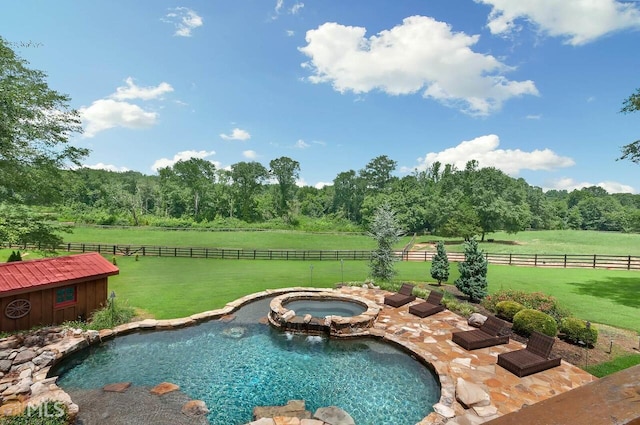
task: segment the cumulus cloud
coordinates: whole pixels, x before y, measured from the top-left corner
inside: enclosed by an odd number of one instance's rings
[[[93,165],[85,164],[83,164],[83,167],[86,168],[98,170],[105,170],[115,172],[124,172],[129,171],[131,170],[126,167],[120,167],[110,164],[105,164],[101,162],[98,163]]]
[[[636,193],[636,190],[631,186],[613,181],[603,181],[598,183],[584,182],[579,182],[571,178],[563,178],[551,182],[548,187],[544,187],[545,191],[553,189],[558,190],[565,190],[570,191],[587,187],[596,186],[603,188],[609,193]]]
[[[203,18],[197,14],[194,10],[184,7],[178,7],[170,9],[169,11],[161,21],[172,24],[175,28],[174,36],[191,37],[193,30],[203,25]]]
[[[166,93],[173,92],[173,87],[169,84],[165,82],[161,82],[158,86],[141,87],[136,85],[132,77],[128,77],[125,81],[126,85],[117,88],[115,93],[109,97],[118,100],[128,100],[135,99],[148,100],[160,98]]]
[[[156,112],[147,111],[136,105],[130,103],[117,101],[112,99],[100,99],[95,101],[88,107],[81,107],[79,111],[84,127],[83,137],[91,138],[100,132],[115,127],[123,127],[133,129],[138,129],[147,128],[156,124],[158,115]]]
[[[550,149],[536,150],[526,152],[519,149],[497,149],[500,143],[498,135],[487,135],[478,137],[469,141],[464,141],[454,147],[438,152],[430,152],[423,158],[418,158],[419,165],[414,168],[420,171],[425,170],[437,161],[443,164],[453,164],[459,169],[464,169],[467,162],[474,159],[478,161],[480,167],[495,167],[512,176],[516,175],[522,170],[550,170],[572,166],[576,164],[571,158],[559,156]],[[402,167],[404,171],[409,171],[406,167]]]
[[[305,140],[300,139],[295,143],[294,147],[300,149],[305,149],[310,147],[312,146],[304,141]]]
[[[321,182],[318,182],[313,186],[317,189],[321,189],[326,186],[332,186],[333,184],[333,182],[325,182],[319,181]]]
[[[256,152],[252,150],[246,150],[242,152],[242,154],[243,156],[248,159],[256,159],[258,156]]]
[[[243,141],[247,140],[251,138],[251,135],[246,131],[239,128],[234,128],[230,134],[226,134],[220,133],[220,137],[225,140],[238,140]]]
[[[461,32],[453,32],[449,25],[426,16],[411,16],[395,27],[366,38],[366,29],[362,27],[346,26],[335,23],[326,23],[306,33],[306,46],[298,49],[311,59],[301,65],[313,74],[307,78],[312,83],[330,83],[336,91],[359,94],[377,90],[392,95],[407,95],[419,92],[426,98],[431,98],[472,115],[485,116],[499,109],[506,100],[525,95],[538,95],[538,91],[533,81],[510,81],[503,75],[513,69],[491,55],[474,52],[471,48],[480,40],[478,35],[471,36]]]
[[[524,20],[534,24],[541,33],[551,36],[564,38],[566,44],[579,45],[588,43],[613,32],[628,29],[640,29],[640,9],[632,3],[612,0],[511,0],[475,0],[476,2],[490,5],[492,9],[488,18],[488,27],[493,34],[508,35],[521,29],[518,22]]]
[[[210,151],[202,150],[198,151],[192,150],[177,152],[171,159],[167,158],[161,158],[155,161],[151,167],[154,172],[161,168],[172,166],[179,161],[185,161],[194,158],[204,159],[209,157],[215,155],[215,151]],[[218,168],[219,163],[212,161],[210,162],[214,163]]]

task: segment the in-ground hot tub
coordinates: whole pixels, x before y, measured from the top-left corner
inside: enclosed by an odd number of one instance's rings
[[[365,298],[330,292],[293,292],[276,297],[271,301],[270,306],[269,320],[272,325],[286,330],[315,333],[328,333],[332,335],[359,335],[365,333],[373,324],[381,309],[379,305]]]

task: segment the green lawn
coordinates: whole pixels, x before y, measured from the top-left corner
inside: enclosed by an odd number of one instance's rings
[[[370,250],[375,248],[375,242],[371,237],[360,234],[340,234],[318,233],[287,231],[235,231],[231,232],[183,230],[178,231],[141,228],[112,228],[74,227],[72,234],[63,234],[65,242],[75,242],[117,244],[148,245],[178,247],[205,247],[247,249],[286,249],[309,250]],[[396,245],[401,248],[410,241],[410,237],[405,237]]]
[[[485,239],[494,239],[494,243],[484,242],[479,245],[485,252],[494,253],[519,253],[542,254],[582,254],[631,255],[640,256],[640,234],[575,230],[546,230],[542,231],[525,231],[514,234],[508,234],[504,232],[486,234]],[[461,239],[447,238],[442,238],[430,235],[416,237],[416,243],[422,243],[436,241],[442,239],[446,241],[446,250],[454,252],[463,252],[463,247]]]
[[[308,286],[331,287],[342,281],[340,261],[318,261],[313,263],[300,261],[275,261],[225,260],[143,257],[137,262],[131,257],[117,257],[121,275],[110,278],[110,289],[115,290],[118,298],[128,300],[131,305],[146,310],[157,318],[174,318],[221,307],[228,302],[247,294],[267,289],[294,286]],[[540,291],[554,296],[578,317],[598,323],[640,331],[640,274],[636,272],[586,269],[551,269],[508,266],[489,266],[488,280],[490,293],[502,289],[517,289],[529,292]],[[429,271],[430,263],[404,262],[397,264],[398,279],[417,282],[430,281]],[[367,263],[362,261],[344,261],[344,281],[363,281],[368,273]],[[452,263],[450,283],[457,279],[457,267]]]
[[[632,355],[622,356],[617,358],[609,362],[602,363],[586,367],[586,371],[599,378],[603,377],[624,369],[640,364],[640,355],[636,354],[630,354]]]

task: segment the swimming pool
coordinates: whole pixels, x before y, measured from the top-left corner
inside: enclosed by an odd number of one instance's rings
[[[239,308],[232,322],[212,321],[179,330],[136,333],[116,338],[70,357],[54,368],[49,375],[61,375],[58,383],[64,390],[99,388],[109,383],[127,381],[137,385],[150,387],[164,381],[172,382],[193,399],[204,400],[211,411],[207,417],[212,425],[237,425],[252,421],[252,408],[264,405],[283,405],[290,399],[305,399],[308,410],[334,405],[346,410],[359,425],[413,425],[429,414],[440,396],[439,382],[429,369],[396,347],[373,339],[363,338],[343,340],[314,336],[288,334],[257,322],[269,312],[269,299],[263,299]]]

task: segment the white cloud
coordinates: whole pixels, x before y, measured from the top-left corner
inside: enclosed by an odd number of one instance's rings
[[[125,81],[126,85],[117,88],[115,93],[109,97],[118,100],[125,100],[136,99],[149,100],[159,98],[166,93],[173,92],[173,87],[169,84],[165,82],[161,82],[158,86],[140,87],[135,84],[132,77],[128,77]]]
[[[631,186],[612,181],[604,181],[599,183],[579,182],[571,178],[563,178],[558,180],[551,182],[549,186],[544,188],[545,191],[553,189],[558,190],[565,190],[570,191],[587,187],[596,186],[603,188],[609,193],[636,193],[636,190]]]
[[[276,2],[275,11],[276,13],[280,13],[281,10],[284,5],[284,0],[277,0]]]
[[[194,10],[184,7],[178,7],[169,9],[170,11],[161,21],[172,24],[176,29],[173,36],[190,37],[194,29],[203,25],[203,18],[197,14]]]
[[[242,154],[243,156],[248,159],[256,159],[258,156],[256,152],[252,150],[246,150],[242,152]]]
[[[322,181],[318,182],[313,186],[317,189],[321,189],[326,186],[332,186],[333,184],[333,182],[320,182]]]
[[[519,149],[497,149],[500,143],[498,135],[488,135],[478,137],[469,141],[464,141],[454,147],[446,149],[440,152],[430,152],[423,158],[418,158],[419,164],[413,169],[425,170],[438,160],[441,164],[453,164],[459,169],[464,169],[467,162],[474,159],[478,161],[480,167],[495,167],[510,175],[516,175],[522,170],[549,170],[572,166],[576,164],[571,158],[559,156],[550,149],[536,150],[526,152]],[[410,171],[407,167],[403,167],[402,171]]]
[[[79,111],[84,127],[83,137],[93,138],[99,132],[115,127],[123,127],[133,129],[147,128],[153,126],[157,121],[158,113],[147,111],[136,105],[125,102],[116,101],[112,99],[100,99],[95,101],[88,107],[81,107]]]
[[[289,9],[289,13],[294,14],[294,15],[299,13],[302,8],[304,8],[304,3],[298,2],[297,2]]]
[[[312,146],[304,141],[305,140],[300,139],[295,143],[294,147],[300,149],[305,149],[310,147]]]
[[[640,28],[640,9],[630,2],[624,2],[612,0],[496,0],[475,0],[476,2],[491,5],[492,9],[488,18],[488,27],[493,34],[507,35],[520,30],[520,26],[515,22],[519,20],[525,20],[537,26],[540,32],[551,36],[564,38],[567,44],[576,45],[582,45],[593,41],[600,37],[616,31]]]
[[[293,37],[295,35],[295,31],[291,30],[286,30],[286,35],[289,37]]]
[[[225,140],[238,140],[243,141],[247,140],[251,138],[251,135],[246,131],[239,128],[234,128],[230,134],[229,135],[225,134],[220,134],[220,137]]]
[[[152,171],[157,171],[158,169],[173,166],[176,162],[181,161],[185,161],[194,158],[204,159],[211,156],[215,155],[215,151],[208,151],[202,150],[198,151],[192,150],[185,151],[181,151],[174,155],[172,159],[164,158],[159,159],[155,161],[151,167]],[[210,161],[218,167],[219,166],[218,162]]]
[[[98,163],[93,165],[85,164],[83,164],[83,167],[86,168],[98,170],[104,170],[116,172],[124,172],[129,171],[131,170],[126,167],[120,167],[110,164],[105,164],[101,162]]]
[[[301,65],[313,73],[308,79],[313,83],[331,83],[334,89],[342,93],[350,91],[356,94],[366,93],[377,89],[391,95],[407,95],[422,91],[423,96],[437,100],[449,106],[457,107],[469,114],[485,116],[499,109],[505,100],[524,95],[539,95],[533,81],[510,81],[503,74],[513,69],[491,55],[474,52],[471,48],[479,41],[479,36],[470,36],[462,32],[453,32],[449,25],[426,16],[413,16],[404,19],[402,24],[365,39],[366,28],[346,26],[335,23],[326,23],[306,33],[307,45],[298,49],[311,59]]]
[[[531,120],[539,120],[543,117],[542,116],[541,114],[532,114],[528,115],[524,118]]]
[[[326,142],[322,141],[312,141],[313,144],[317,144],[322,146],[326,146],[327,144]]]

